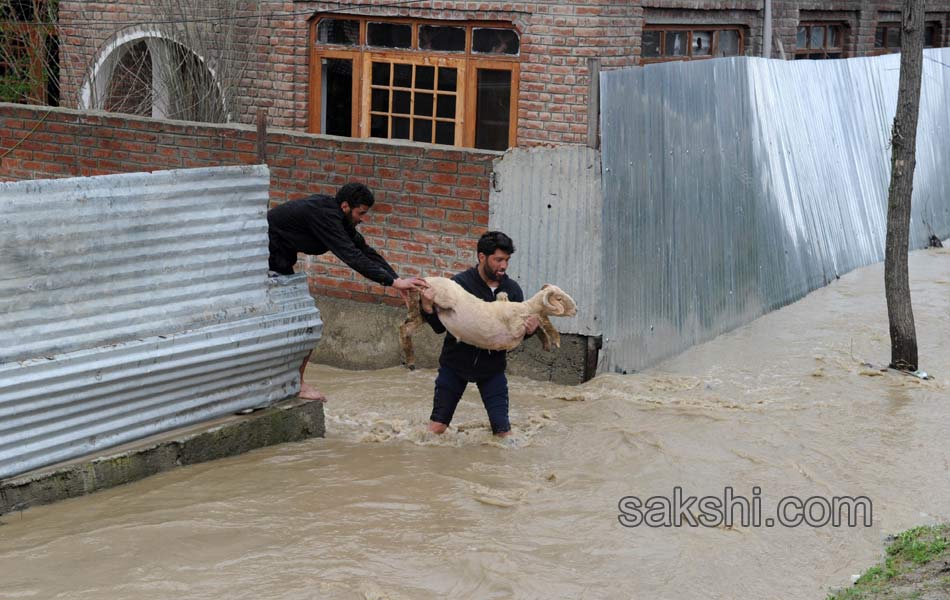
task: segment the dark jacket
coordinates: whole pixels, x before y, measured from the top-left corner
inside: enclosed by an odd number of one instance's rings
[[[292,274],[298,252],[310,255],[320,255],[330,251],[346,264],[365,277],[385,286],[390,286],[398,276],[389,263],[366,243],[364,238],[347,220],[335,198],[323,195],[315,195],[306,198],[287,202],[268,211],[267,216],[269,228],[270,269],[281,274]]]
[[[460,376],[470,381],[477,381],[504,371],[506,367],[506,351],[491,351],[478,348],[457,340],[447,332],[440,357],[440,365],[452,369]],[[510,301],[517,302],[524,301],[523,291],[515,281],[506,276],[500,281],[497,289],[493,292],[481,278],[476,266],[456,275],[452,279],[461,285],[468,292],[485,301],[494,302],[498,293],[506,292]],[[437,334],[447,331],[436,314],[423,313],[423,316]]]

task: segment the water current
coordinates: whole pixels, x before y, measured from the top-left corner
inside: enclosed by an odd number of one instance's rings
[[[807,297],[638,375],[602,375],[583,385],[571,387],[511,378],[511,414],[515,435],[506,444],[493,440],[476,389],[466,393],[450,432],[439,438],[425,433],[435,372],[392,369],[354,372],[313,365],[307,379],[327,394],[327,438],[267,448],[237,457],[184,468],[101,493],[0,517],[0,598],[155,599],[163,598],[384,599],[471,598],[816,599],[880,559],[886,534],[950,517],[950,250],[913,252],[910,267],[922,369],[935,376],[930,381],[878,368],[890,359],[882,264],[858,270]],[[667,527],[621,525],[620,498],[672,497],[675,486],[686,496],[724,497],[726,488],[760,503],[762,521],[774,517],[781,498],[808,499],[816,522],[825,499],[865,496],[874,516],[870,527],[745,524]]]

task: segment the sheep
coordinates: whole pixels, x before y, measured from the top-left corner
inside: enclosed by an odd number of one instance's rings
[[[547,317],[552,316],[575,316],[577,311],[575,301],[557,286],[545,284],[539,292],[525,302],[510,302],[505,293],[500,293],[494,302],[487,302],[471,294],[453,280],[442,277],[425,277],[429,288],[423,292],[411,291],[409,295],[408,316],[400,328],[400,339],[405,358],[405,364],[410,370],[415,368],[414,354],[411,336],[425,322],[420,310],[421,294],[431,299],[439,318],[447,330],[458,340],[480,348],[491,350],[512,350],[521,343],[525,335],[524,319],[533,314],[540,316],[540,325],[537,332],[544,351],[560,345],[560,334]]]

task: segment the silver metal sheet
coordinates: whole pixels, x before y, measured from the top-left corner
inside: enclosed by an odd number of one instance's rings
[[[303,275],[273,279],[267,278],[267,209],[269,174],[265,166],[199,169],[0,184],[0,315],[0,478],[238,410],[267,405],[297,393],[300,363],[319,338],[323,326]]]
[[[494,179],[490,194],[489,229],[503,231],[513,238],[517,250],[509,267],[509,275],[517,281],[528,297],[547,283],[556,284],[573,297],[578,306],[578,316],[553,320],[559,331],[587,335],[601,335],[600,321],[602,289],[601,227],[602,199],[599,152],[590,148],[573,146],[551,148],[513,149],[494,162]]]
[[[602,370],[634,372],[795,300],[855,268],[883,260],[890,161],[890,130],[896,108],[900,56],[818,61],[781,61],[747,57],[671,63],[601,73],[604,216],[604,297],[604,350]],[[910,247],[920,249],[931,235],[950,236],[950,132],[950,48],[925,51]]]

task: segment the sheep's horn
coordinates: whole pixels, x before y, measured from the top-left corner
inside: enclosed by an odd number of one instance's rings
[[[552,288],[543,295],[543,303],[545,307],[552,311],[552,314],[559,315],[563,314],[565,310],[564,305],[560,302],[552,300],[552,296],[556,294],[556,290]]]

